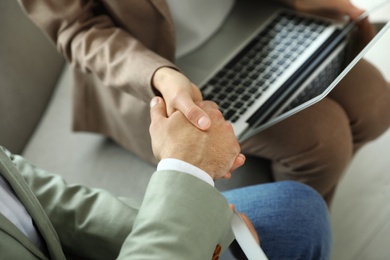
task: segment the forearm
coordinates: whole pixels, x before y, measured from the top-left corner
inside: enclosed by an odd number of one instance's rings
[[[58,1],[50,0],[19,0],[26,13],[36,25],[44,31],[55,44],[59,51],[69,63],[86,73],[94,73],[108,87],[113,87],[125,92],[143,99],[148,102],[154,94],[151,85],[152,76],[159,67],[174,67],[172,62],[147,48],[144,44],[124,29],[116,25],[111,17],[100,2],[92,0],[85,1],[77,0]]]

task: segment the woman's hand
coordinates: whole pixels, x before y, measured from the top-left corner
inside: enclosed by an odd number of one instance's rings
[[[166,67],[162,67],[155,72],[152,82],[153,86],[161,93],[165,101],[167,109],[167,115],[169,116],[173,113],[178,110],[184,114],[188,121],[189,121],[198,128],[202,130],[207,130],[211,124],[210,118],[196,103],[203,100],[200,90],[186,77],[181,73],[171,68]]]
[[[292,0],[292,4],[295,9],[300,11],[315,12],[330,12],[335,13],[341,15],[345,15],[349,16],[351,20],[357,19],[365,11],[358,8],[351,3],[350,0]]]
[[[215,180],[222,178],[231,178],[231,172],[244,164],[245,160],[245,156],[240,153],[241,149],[239,144],[234,134],[231,124],[224,119],[216,103],[209,101],[199,102],[199,106],[206,112],[213,123],[207,131],[200,130],[192,125],[184,116],[181,112],[177,110],[171,116],[167,116],[165,103],[161,97],[154,97],[151,102],[151,119],[150,132],[153,152],[157,160],[168,158],[173,158],[181,160],[191,164],[201,169],[207,173]]]

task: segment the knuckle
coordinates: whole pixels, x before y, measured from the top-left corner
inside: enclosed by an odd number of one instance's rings
[[[223,115],[221,111],[217,109],[211,109],[209,112],[210,116],[215,117],[213,118],[220,119],[218,120],[224,119]]]
[[[230,122],[226,121],[225,120],[224,125],[225,130],[233,134],[234,134],[234,130],[232,124]]]

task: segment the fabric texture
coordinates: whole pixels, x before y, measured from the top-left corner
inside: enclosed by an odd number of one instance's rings
[[[131,206],[126,199],[119,199],[105,191],[77,185],[67,185],[60,176],[50,174],[33,166],[20,156],[15,156],[0,148],[0,171],[31,215],[47,246],[49,259],[65,259],[65,255],[71,258],[114,259],[119,255],[119,259],[161,259],[161,255],[165,259],[211,259],[217,245],[221,246],[224,252],[233,238],[230,226],[232,213],[224,197],[212,186],[190,175],[172,171],[161,171],[154,174],[148,187],[143,204],[139,209]],[[6,259],[28,259],[33,258],[46,259],[45,255],[15,226],[0,214],[0,250]],[[195,232],[188,232],[196,225]],[[195,200],[193,194],[198,194]],[[160,233],[157,237],[155,231]]]
[[[0,213],[0,250],[6,259],[28,259],[32,258],[45,259],[85,258],[92,259],[217,259],[220,253],[226,250],[233,239],[231,227],[232,212],[226,200],[236,206],[236,210],[246,213],[253,223],[260,237],[263,248],[270,259],[292,259],[329,259],[331,239],[329,216],[325,202],[318,193],[306,185],[290,181],[247,187],[220,193],[212,186],[194,176],[176,171],[158,171],[153,174],[141,206],[132,206],[132,201],[125,198],[120,199],[103,190],[90,188],[80,185],[69,185],[58,175],[54,175],[35,167],[22,157],[14,155],[0,147],[0,172],[28,211],[47,246],[47,252],[42,252],[14,225]]]
[[[246,214],[253,223],[260,238],[260,244],[263,250],[269,259],[308,259],[325,260],[330,259],[332,243],[332,234],[330,224],[329,214],[325,203],[314,189],[296,182],[286,181],[247,187],[223,192],[229,203],[234,204],[237,210]],[[237,256],[242,256],[238,250],[232,252]],[[252,205],[259,205],[257,208]],[[237,259],[246,259],[240,257]]]
[[[276,181],[287,180],[296,180],[307,184],[313,187],[323,195],[329,205],[330,205],[339,180],[357,150],[365,144],[375,139],[387,130],[390,124],[390,85],[373,65],[363,59],[356,65],[325,99],[247,140],[242,145],[243,152],[268,159],[272,162],[273,177]]]
[[[151,81],[154,71],[163,66],[176,68],[173,63],[175,52],[175,38],[173,24],[166,1],[150,0],[143,1],[133,0],[124,2],[119,0],[111,1],[78,0],[64,1],[39,0],[29,1],[19,0],[21,6],[33,22],[44,31],[49,38],[56,46],[58,50],[72,66],[73,72],[74,97],[73,104],[73,129],[77,131],[85,131],[101,133],[110,137],[120,144],[146,160],[156,163],[151,148],[148,128],[150,123],[149,112],[149,101],[156,93],[152,90]]]

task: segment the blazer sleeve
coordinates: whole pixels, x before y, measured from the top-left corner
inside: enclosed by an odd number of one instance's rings
[[[231,228],[232,213],[225,198],[212,186],[193,176],[173,171],[155,172],[150,182],[141,207],[133,225],[133,229],[123,245],[118,259],[211,259],[217,246],[221,245],[223,252],[234,239]]]
[[[172,67],[178,69],[171,62],[145,47],[141,42],[116,24],[103,5],[101,1],[93,0],[18,0],[20,4],[28,16],[38,27],[44,31],[55,44],[58,50],[68,62],[78,69],[87,73],[95,73],[105,86],[115,88],[142,99],[148,102],[155,95],[151,85],[152,76],[159,67]]]
[[[153,174],[140,209],[131,206],[122,199],[117,198],[104,190],[94,189],[79,185],[68,185],[60,176],[48,173],[41,169],[36,168],[21,157],[10,155],[11,159],[41,204],[57,232],[66,255],[78,258],[103,259],[112,259],[118,257],[122,259],[211,259],[217,244],[221,245],[222,251],[226,249],[233,239],[231,228],[231,221],[232,213],[225,198],[213,187],[195,177],[180,172],[170,171],[161,171]]]

